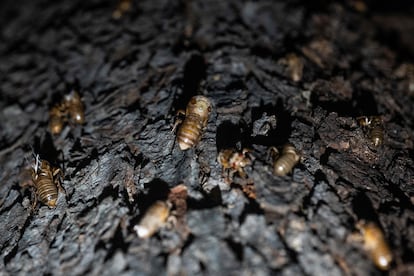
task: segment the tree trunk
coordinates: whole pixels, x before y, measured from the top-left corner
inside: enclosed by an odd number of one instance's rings
[[[364,244],[358,224],[364,221],[377,223],[389,244],[394,260],[389,270],[394,276],[413,272],[414,224],[413,106],[414,88],[413,7],[406,1],[383,2],[344,1],[338,4],[327,1],[164,1],[125,1],[35,1],[13,0],[0,3],[1,42],[0,47],[0,166],[0,243],[1,247],[0,274],[118,275],[381,275]],[[173,127],[178,110],[183,110],[194,95],[204,95],[213,103],[209,119],[197,145],[185,152],[179,149]],[[34,206],[36,189],[29,173],[36,154],[63,170],[64,177],[56,208],[51,208],[39,202]],[[81,125],[65,119],[62,132],[53,136],[49,129],[49,110],[60,103],[71,90],[79,91],[85,108],[85,123]],[[158,200],[169,202],[169,220],[149,238],[139,238],[134,229],[151,205]],[[300,162],[285,177],[273,174],[272,146],[280,151],[286,143],[294,144],[300,155]],[[228,177],[217,157],[220,150],[229,149],[240,152],[245,148],[250,150],[245,156],[252,163]],[[373,146],[372,139],[372,116],[378,116],[381,146]]]

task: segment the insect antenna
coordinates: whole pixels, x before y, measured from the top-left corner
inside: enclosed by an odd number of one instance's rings
[[[41,164],[40,158],[38,153],[37,155],[36,153],[36,156],[33,152],[32,154],[35,160],[35,165],[32,165],[33,170],[34,169],[36,175],[37,173],[37,171]]]

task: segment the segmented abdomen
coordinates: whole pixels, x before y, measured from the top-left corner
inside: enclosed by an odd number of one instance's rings
[[[181,150],[185,150],[190,148],[194,146],[199,140],[201,135],[202,129],[202,125],[199,117],[190,114],[186,118],[182,124],[177,134],[177,139],[179,146]]]
[[[371,139],[374,145],[374,146],[378,146],[382,144],[383,140],[383,129],[380,127],[375,127],[371,129],[370,134]]]
[[[274,171],[276,175],[283,176],[289,173],[296,164],[297,162],[295,156],[292,154],[284,154],[286,155],[282,155],[274,164]]]
[[[39,197],[39,200],[44,204],[49,206],[50,207],[55,207],[58,196],[58,191],[57,187],[52,178],[51,175],[40,175],[38,180],[37,183],[37,193]]]

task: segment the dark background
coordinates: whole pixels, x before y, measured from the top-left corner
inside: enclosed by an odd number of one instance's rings
[[[130,10],[118,20],[111,18],[118,1],[31,1],[15,0],[0,3],[0,274],[135,275],[381,275],[359,242],[352,238],[358,231],[355,224],[362,219],[376,222],[382,228],[394,255],[391,275],[408,275],[413,270],[414,226],[413,106],[414,92],[414,8],[410,1],[134,1]],[[187,211],[175,227],[165,227],[150,239],[138,240],[133,228],[151,203],[168,198],[169,190],[182,182],[188,188]],[[211,99],[214,108],[201,141],[196,148],[181,152],[171,131],[177,109],[183,109],[191,97],[200,93]],[[34,153],[60,167],[65,175],[63,185],[67,194],[60,194],[57,208],[51,209],[41,204],[32,212],[33,190],[21,187],[31,179],[28,171]],[[68,124],[60,135],[52,136],[48,129],[48,110],[73,89],[80,91],[86,110],[86,123],[82,126]],[[216,159],[218,151],[227,147],[251,149],[255,160],[246,170],[248,181],[236,176],[231,185],[225,183]],[[302,153],[302,161],[288,176],[274,177],[268,148],[292,142]],[[384,145],[375,149],[355,117],[382,115],[385,129]],[[296,53],[304,63],[303,76],[299,82],[292,81],[282,61],[290,53]],[[250,187],[254,195],[246,193],[245,187]]]

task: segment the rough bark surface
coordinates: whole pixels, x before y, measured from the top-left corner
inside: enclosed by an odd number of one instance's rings
[[[414,225],[414,150],[414,69],[410,69],[414,52],[412,7],[402,1],[390,7],[376,2],[363,8],[361,0],[333,3],[322,1],[137,1],[118,19],[111,18],[117,1],[35,1],[13,0],[0,3],[0,250],[0,274],[117,275],[381,275],[359,242],[352,238],[358,231],[355,225],[361,218],[379,223],[396,258],[390,273],[402,275],[413,271]],[[202,139],[196,147],[184,152],[178,148],[172,128],[177,110],[184,108],[191,97],[198,94],[206,95],[214,107]],[[57,209],[41,205],[32,211],[33,190],[21,187],[28,181],[27,169],[33,161],[32,152],[61,167],[65,175]],[[139,239],[132,229],[153,202],[171,197],[170,190],[182,183],[187,187],[188,198],[174,198],[179,215],[176,223],[162,229],[150,239]],[[86,108],[86,123],[81,126],[68,124],[60,135],[52,136],[48,129],[48,110],[72,89],[79,90]],[[235,175],[232,185],[225,182],[217,156],[219,150],[230,147],[252,149],[253,164],[246,168],[247,180]],[[301,152],[302,160],[289,176],[273,176],[269,147],[279,147],[288,142],[293,143]],[[382,114],[385,128],[384,146],[374,147],[355,118]],[[303,76],[299,82],[292,81],[283,59],[291,52],[298,54],[304,65]]]

